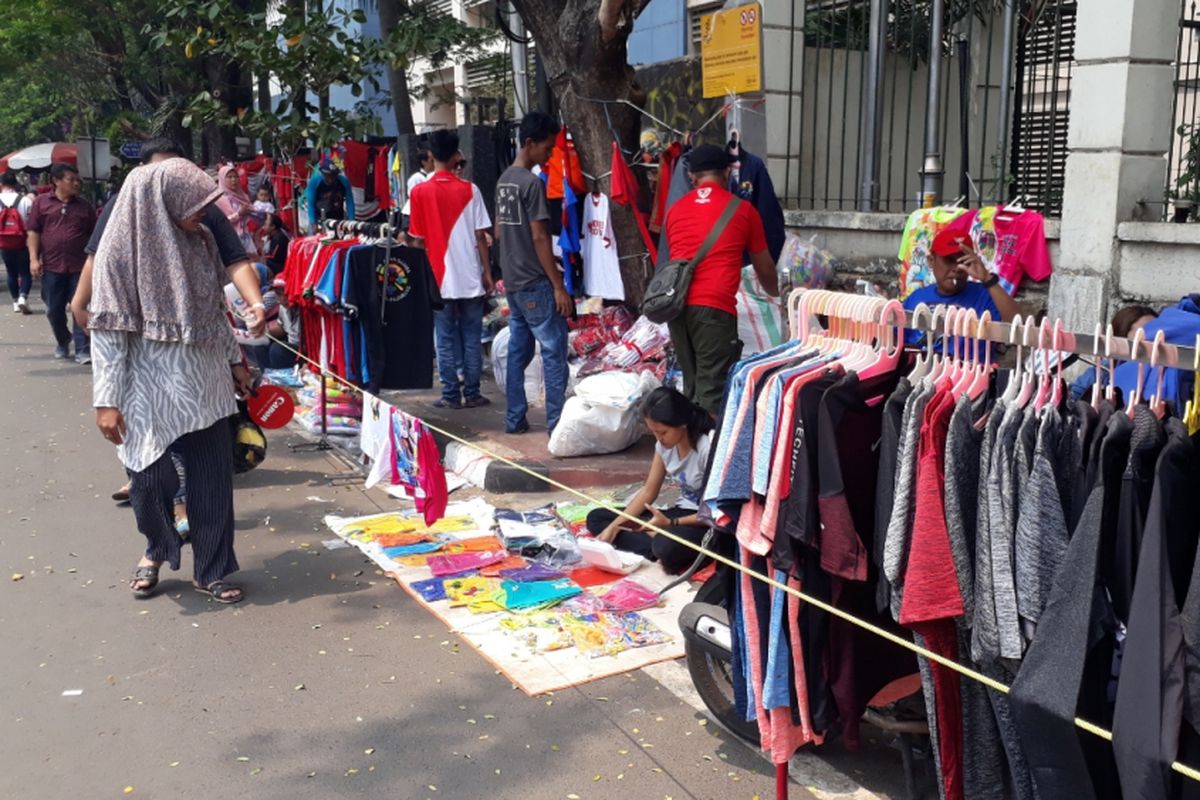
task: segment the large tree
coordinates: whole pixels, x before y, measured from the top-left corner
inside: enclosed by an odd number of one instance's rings
[[[636,151],[641,117],[632,107],[615,101],[626,100],[641,108],[646,97],[627,61],[627,42],[634,21],[650,0],[511,0],[534,40],[552,90],[575,141],[584,171],[596,176],[609,173],[614,136],[627,156]],[[650,272],[644,260],[628,257],[647,252],[630,210],[614,205],[614,218],[627,301],[639,304]]]

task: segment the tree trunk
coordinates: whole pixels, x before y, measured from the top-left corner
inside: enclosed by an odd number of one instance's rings
[[[390,64],[386,65],[391,101],[398,134],[415,134],[415,125],[413,117],[406,70],[401,66]],[[382,38],[387,39],[395,29],[398,23],[400,11],[406,0],[378,0],[378,12]]]
[[[610,173],[614,135],[626,154],[636,151],[640,124],[640,115],[627,105],[604,105],[580,99],[627,100],[640,107],[644,105],[645,95],[627,62],[626,43],[631,27],[622,27],[608,42],[602,42],[598,16],[602,0],[512,0],[534,40],[551,89],[574,139],[584,172],[594,175]],[[628,257],[647,253],[631,209],[613,204],[612,208],[627,302],[635,307],[640,304],[651,271],[641,259]],[[607,192],[611,189],[610,179],[605,177],[597,188]]]

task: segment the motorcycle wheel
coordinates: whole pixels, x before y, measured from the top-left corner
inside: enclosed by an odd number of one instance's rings
[[[723,725],[740,737],[755,745],[761,740],[757,723],[744,721],[737,712],[734,698],[732,665],[685,640],[685,653],[688,669],[694,685],[708,709]],[[721,568],[697,590],[694,601],[726,607],[727,598],[726,584],[728,577]]]
[[[757,723],[744,721],[737,712],[734,699],[732,666],[685,640],[685,656],[688,670],[697,691],[708,709],[720,723],[740,737],[755,745],[761,740]]]

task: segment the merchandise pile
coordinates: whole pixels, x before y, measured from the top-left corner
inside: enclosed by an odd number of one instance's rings
[[[458,627],[486,656],[505,666],[496,649],[520,652],[520,660],[574,648],[576,658],[594,659],[658,645],[677,644],[674,638],[645,616],[646,611],[667,611],[656,585],[667,580],[659,568],[635,556],[619,571],[590,565],[583,552],[595,546],[574,532],[583,510],[575,506],[565,506],[566,521],[554,506],[526,512],[493,508],[481,499],[451,504],[444,518],[429,526],[421,517],[395,512],[353,519],[326,517],[326,524],[345,542],[356,547],[442,619],[451,621],[454,613],[470,612]],[[503,633],[503,648],[486,639],[489,632]],[[653,660],[677,656],[677,647]],[[627,575],[640,570],[638,579]]]
[[[361,395],[356,391],[349,390],[336,380],[325,376],[325,391],[322,397],[321,376],[306,371],[301,377],[302,385],[295,393],[297,408],[295,420],[309,433],[320,434],[324,418],[324,432],[331,435],[357,437],[361,434],[361,423],[363,408]]]

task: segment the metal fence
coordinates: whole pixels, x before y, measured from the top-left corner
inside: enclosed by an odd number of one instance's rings
[[[1012,0],[1011,28],[1005,37],[1005,0],[943,0],[945,11],[939,42],[931,47],[933,0],[887,0],[879,82],[878,182],[871,205],[881,211],[904,212],[919,205],[930,124],[935,125],[944,173],[941,200],[977,206],[1023,196],[1026,207],[1052,215],[1060,213],[1074,38],[1075,0]],[[864,207],[866,169],[864,142],[864,107],[868,100],[871,0],[809,0],[803,23],[805,44],[801,69],[800,106],[789,141],[789,156],[799,156],[798,174],[788,173],[782,192],[788,205],[803,209],[853,210]],[[938,82],[936,98],[929,95],[931,68]]]
[[[1180,12],[1173,107],[1172,143],[1168,156],[1167,182],[1165,193],[1164,215],[1176,199],[1190,200],[1194,203],[1200,202],[1200,95],[1196,92],[1200,84],[1200,18],[1195,0],[1182,0]]]

